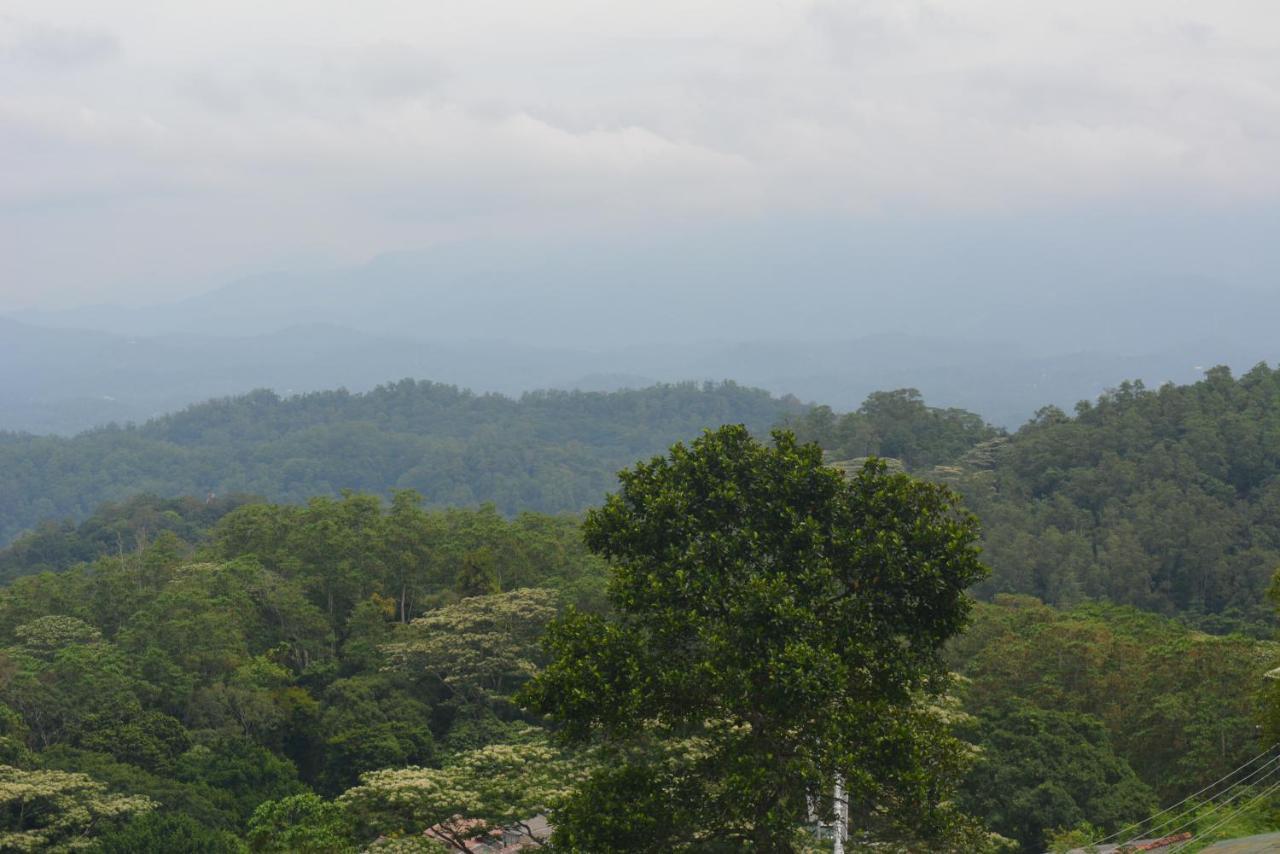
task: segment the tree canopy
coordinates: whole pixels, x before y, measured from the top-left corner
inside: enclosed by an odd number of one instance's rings
[[[251,494],[293,504],[348,489],[385,495],[397,488],[417,490],[433,506],[470,506],[493,502],[503,513],[581,511],[614,485],[615,470],[707,427],[738,421],[762,432],[787,414],[802,410],[800,403],[730,383],[679,384],[610,393],[545,391],[514,399],[494,394],[477,394],[446,385],[405,380],[359,394],[333,390],[283,398],[266,390],[201,404],[142,424],[99,428],[70,438],[0,433],[0,545],[46,520],[85,519],[104,501],[120,501],[145,492],[166,497]]]
[[[1146,389],[1139,383],[1124,383],[1095,402],[1081,402],[1073,417],[1050,406],[1008,439],[937,475],[962,491],[967,505],[983,520],[985,553],[994,573],[977,588],[982,596],[1003,592],[1030,594],[1053,604],[1070,605],[1094,598],[1159,612],[1185,614],[1213,632],[1245,627],[1269,635],[1276,622],[1265,595],[1280,559],[1280,371],[1260,365],[1236,379],[1227,368],[1214,368],[1197,384]]]
[[[981,750],[974,767],[968,771],[958,801],[964,811],[983,817],[992,829],[1020,843],[1025,851],[1042,852],[1047,848],[1051,829],[1076,827],[1086,822],[1109,834],[1156,811],[1155,793],[1140,780],[1126,761],[1115,754],[1101,721],[1086,714],[1039,709],[1016,702],[1000,707],[987,707],[965,733]]]
[[[620,474],[621,489],[586,517],[587,545],[610,561],[609,617],[571,613],[550,625],[547,645],[552,661],[522,692],[523,701],[559,722],[570,739],[602,738],[607,744],[638,744],[657,738],[691,738],[690,749],[675,756],[624,750],[577,795],[592,802],[594,817],[614,833],[626,832],[622,784],[666,819],[632,829],[643,850],[704,850],[710,844],[788,851],[814,800],[829,803],[836,776],[843,776],[857,823],[885,822],[884,808],[914,802],[913,831],[945,840],[949,817],[924,805],[938,805],[948,744],[936,727],[925,726],[921,698],[941,692],[946,684],[941,645],[964,626],[970,606],[964,590],[986,572],[976,556],[977,527],[946,489],[868,464],[850,480],[824,465],[817,445],[799,445],[790,433],[776,432],[772,448],[753,439],[741,425],[721,428]],[[596,831],[579,808],[563,813],[554,837],[587,848]]]
[[[1001,436],[1003,431],[989,425],[978,414],[955,408],[939,408],[927,406],[917,389],[872,392],[856,411],[838,415],[826,406],[816,406],[805,414],[792,416],[786,423],[801,440],[818,442],[833,459],[842,460],[876,456],[900,460],[911,470],[923,470],[935,465],[950,464],[979,443]]]
[[[535,487],[496,507],[433,509],[457,496],[395,488],[405,471],[372,475],[380,494],[343,491],[338,480],[275,504],[241,497],[122,497],[78,522],[47,523],[0,553],[0,753],[11,798],[4,828],[14,845],[145,850],[425,851],[470,844],[468,833],[517,827],[544,812],[568,850],[732,850],[810,846],[807,818],[832,819],[835,780],[844,780],[856,842],[885,850],[979,850],[991,843],[964,812],[1034,853],[1073,837],[1083,843],[1203,788],[1276,742],[1280,728],[1280,647],[1272,639],[1277,590],[1278,375],[1263,365],[1238,378],[1216,368],[1199,384],[1150,390],[1128,383],[1069,415],[1052,407],[1009,436],[967,413],[929,408],[910,390],[880,393],[844,417],[818,407],[794,426],[826,452],[781,436],[772,447],[753,440],[775,400],[731,387],[683,387],[618,396],[543,395],[512,402],[410,384],[366,396],[322,395],[284,401],[255,394],[137,428],[16,456],[18,481],[101,449],[104,482],[128,484],[142,467],[185,456],[237,477],[278,452],[294,474],[310,471],[299,446],[365,412],[376,428],[369,446],[332,434],[305,453],[375,470],[389,436],[448,433],[450,444],[421,458],[433,477],[496,489],[550,482],[531,460],[546,441],[595,461],[556,470],[587,482],[605,458],[631,459],[666,428],[694,431],[745,408],[747,427],[722,428],[598,483],[619,490],[586,518],[503,512],[547,497]],[[956,506],[955,491],[984,519],[982,544],[995,572],[982,580],[974,520]],[[1222,827],[1266,829],[1268,812],[1258,809]],[[119,457],[114,442],[138,442],[138,455]]]

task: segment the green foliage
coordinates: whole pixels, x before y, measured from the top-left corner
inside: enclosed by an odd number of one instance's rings
[[[984,574],[975,550],[976,528],[946,489],[867,465],[850,482],[823,465],[816,445],[798,446],[789,433],[775,433],[775,448],[757,443],[742,427],[724,427],[620,474],[622,489],[586,518],[587,544],[612,562],[609,595],[616,614],[605,619],[572,612],[552,625],[546,643],[553,663],[522,691],[523,702],[563,724],[569,737],[602,736],[612,742],[685,735],[697,739],[693,755],[658,764],[644,753],[616,755],[610,781],[630,765],[642,799],[659,790],[693,795],[684,811],[661,810],[666,837],[649,843],[680,851],[713,840],[785,851],[806,818],[809,798],[829,798],[836,774],[843,774],[855,805],[855,820],[868,827],[879,809],[915,803],[915,830],[945,836],[952,818],[940,809],[938,761],[957,752],[939,728],[924,726],[918,697],[939,691],[947,681],[938,650],[964,624],[970,606],[963,589]],[[586,810],[569,810],[559,817],[558,839],[585,832]],[[626,816],[601,816],[617,834],[624,832]],[[602,809],[622,800],[597,797],[592,803]],[[586,791],[606,791],[599,776]]]
[[[834,459],[843,460],[876,456],[902,460],[911,471],[923,470],[936,465],[952,463],[978,444],[1000,436],[1002,431],[988,425],[976,414],[958,409],[941,409],[926,406],[916,389],[871,393],[857,411],[838,416],[828,407],[818,406],[802,416],[793,416],[786,424],[800,440],[817,442]]]
[[[942,474],[965,494],[966,504],[984,520],[985,554],[995,571],[979,588],[980,593],[1011,592],[1030,594],[1052,604],[1070,605],[1086,599],[1099,599],[1165,613],[1184,613],[1216,632],[1245,628],[1264,636],[1276,622],[1263,597],[1280,559],[1280,372],[1262,364],[1235,380],[1226,368],[1211,369],[1201,383],[1148,390],[1139,383],[1125,383],[1093,404],[1081,403],[1074,418],[1056,409],[1045,409],[987,458]]]
[[[487,551],[476,551],[464,555],[455,582],[455,590],[462,597],[482,596],[499,592],[499,584],[493,566],[493,555]]]
[[[1155,794],[1137,778],[1129,764],[1115,754],[1105,729],[1096,718],[1075,712],[1061,712],[1014,704],[1006,707],[985,710],[964,734],[982,750],[977,761],[967,774],[958,800],[962,809],[984,819],[992,830],[1018,841],[1026,852],[1043,852],[1048,844],[1045,829],[1076,826],[1085,820],[1101,830],[1096,839],[1151,814],[1156,808]]]
[[[73,742],[97,729],[125,721],[141,712],[138,681],[131,675],[127,657],[111,643],[101,640],[97,630],[72,617],[47,617],[16,628],[19,645],[0,652],[5,666],[0,670],[0,701],[20,714],[33,747],[46,748],[55,744]]]
[[[144,797],[155,803],[160,810],[189,816],[204,826],[212,829],[227,830],[238,828],[243,819],[232,796],[227,792],[203,782],[178,780],[171,776],[162,776],[133,765],[118,761],[109,755],[60,745],[41,752],[36,758],[40,767],[55,770],[84,773],[108,786],[111,791]]]
[[[966,412],[928,408],[912,389],[872,394],[858,411],[840,416],[821,406],[790,420],[800,437],[818,441],[832,458],[847,466],[874,455],[901,459],[912,472],[954,486],[984,524],[984,554],[994,571],[974,592],[987,598],[998,593],[1026,593],[1051,604],[1068,606],[1087,600],[1103,600],[1163,613],[1177,613],[1209,632],[1246,631],[1261,637],[1272,633],[1276,620],[1262,597],[1280,560],[1280,371],[1261,364],[1237,379],[1225,367],[1214,368],[1197,384],[1146,389],[1140,382],[1122,384],[1093,403],[1080,402],[1074,417],[1050,406],[1009,437]]]
[[[363,849],[363,854],[442,854],[449,850],[443,843],[420,835],[382,835]]]
[[[361,619],[365,630],[379,633],[371,621],[379,603],[392,605],[390,615],[403,624],[429,607],[451,603],[460,588],[477,585],[491,592],[533,586],[557,588],[576,595],[587,606],[597,603],[604,570],[601,562],[585,551],[577,519],[526,514],[507,521],[490,506],[474,510],[425,511],[416,493],[399,492],[389,508],[382,508],[375,497],[348,493],[339,499],[317,498],[303,507],[251,505],[229,514],[213,533],[213,553],[224,560],[251,559],[276,575],[295,580],[313,604],[328,616],[333,640],[344,641],[351,631],[346,619],[361,603],[374,602]]]
[[[243,737],[217,737],[208,744],[197,745],[179,758],[174,776],[181,781],[206,785],[229,796],[238,821],[248,817],[259,804],[267,800],[285,798],[305,791],[305,787],[299,780],[293,763]]]
[[[323,741],[325,766],[320,776],[320,785],[326,792],[337,793],[354,784],[361,773],[382,768],[431,764],[435,754],[435,745],[431,730],[432,706],[414,696],[391,674],[378,673],[362,675],[337,681],[330,685],[324,697],[324,711],[318,722],[318,732]]]
[[[1097,847],[1091,843],[1106,836],[1104,831],[1086,822],[1083,822],[1071,828],[1058,828],[1048,834],[1048,850],[1054,854],[1068,854],[1073,851],[1079,850],[1086,854],[1097,854]]]
[[[83,774],[49,770],[26,770],[0,765],[0,851],[78,850],[92,847],[94,836],[104,828],[131,815],[146,812],[154,807],[146,798],[109,793],[103,784]]]
[[[547,589],[525,588],[504,593],[471,597],[430,612],[414,621],[401,635],[403,639],[384,647],[397,665],[426,671],[465,697],[476,698],[501,696],[513,690],[536,672],[535,660],[543,630],[556,611],[557,593]]]
[[[86,749],[109,754],[121,761],[158,773],[172,773],[176,759],[191,747],[191,735],[178,719],[153,709],[149,709],[128,720],[114,722],[107,726],[94,730],[80,739],[80,745]]]
[[[608,763],[586,780],[558,810],[556,844],[573,851],[670,851],[672,842],[687,835],[687,830],[703,820],[698,805],[705,793],[689,770],[665,763],[647,762],[614,765]],[[702,849],[716,851],[716,840],[709,839],[699,842]],[[723,850],[740,850],[741,845],[726,841]]]
[[[1209,849],[1218,841],[1233,840],[1234,848],[1230,845],[1224,846],[1227,851],[1273,851],[1277,844],[1277,830],[1280,826],[1280,799],[1270,781],[1260,782],[1233,792],[1234,800],[1224,806],[1225,797],[1215,801],[1195,802],[1183,809],[1189,811],[1181,820],[1194,835],[1193,840],[1180,849],[1190,854]],[[1263,839],[1248,839],[1260,834]]]
[[[123,827],[100,836],[95,850],[101,854],[242,854],[246,849],[236,836],[226,831],[210,829],[186,814],[152,812],[133,819]]]
[[[0,705],[0,765],[8,765],[26,767],[32,763],[33,755],[27,746],[29,731],[22,717],[19,713],[5,705]]]
[[[43,658],[51,658],[60,650],[73,644],[92,644],[102,640],[101,632],[74,617],[50,615],[20,626],[13,631],[22,651]]]
[[[492,745],[456,756],[442,768],[409,767],[364,773],[359,785],[345,792],[338,801],[359,823],[378,832],[397,830],[408,833],[420,833],[428,829],[462,849],[463,840],[482,834],[489,828],[519,824],[556,808],[569,794],[575,781],[583,776],[585,764],[582,756],[569,754],[547,743],[545,737],[528,730],[520,742]],[[453,821],[459,815],[474,823],[460,824]]]
[[[388,507],[367,494],[317,500],[306,506],[246,505],[226,515],[183,559],[156,537],[145,550],[103,557],[56,574],[29,575],[0,590],[0,757],[16,768],[88,773],[115,792],[156,803],[165,814],[187,816],[212,831],[242,832],[256,807],[316,791],[330,796],[355,786],[363,773],[447,762],[524,737],[506,695],[530,675],[539,656],[537,637],[566,594],[598,606],[604,563],[585,551],[577,519],[531,515],[506,520],[493,509],[428,511],[414,493],[399,492]],[[459,600],[457,579],[469,557],[478,554],[495,582],[549,585]],[[163,831],[159,818],[118,829],[117,844],[140,846]],[[379,849],[411,846],[405,839],[385,839]],[[289,845],[308,844],[297,828]],[[190,844],[221,845],[217,835]],[[371,829],[366,841],[395,827]]]
[[[384,665],[386,657],[382,647],[389,642],[393,634],[392,618],[396,615],[398,603],[375,593],[368,599],[357,604],[352,610],[346,622],[346,638],[341,651],[343,675],[376,670]]]
[[[1083,606],[1064,613],[1026,597],[999,597],[994,605],[978,605],[971,630],[951,644],[956,669],[969,679],[966,703],[975,712],[1003,708],[1018,697],[1044,710],[1084,714],[1102,722],[1116,751],[1165,802],[1176,800],[1227,774],[1260,750],[1257,726],[1274,688],[1262,675],[1280,663],[1280,645],[1239,636],[1215,637],[1191,630],[1175,621],[1117,606]]]
[[[150,495],[139,495],[119,503],[107,502],[97,507],[89,517],[77,525],[67,521],[44,520],[35,528],[0,551],[0,583],[25,575],[59,570],[107,556],[150,552],[157,543],[181,557],[190,545],[202,540],[214,523],[229,511],[249,501],[247,496],[197,498],[160,498]],[[81,515],[76,509],[68,515]]]
[[[254,812],[249,822],[248,837],[252,851],[285,854],[341,854],[356,850],[352,837],[351,823],[343,809],[331,802],[327,802],[313,794],[308,793],[262,803]]]
[[[490,704],[463,703],[443,703],[436,711],[449,715],[448,730],[440,744],[442,754],[451,757],[477,750],[488,745],[518,741],[522,733],[527,732],[527,725],[519,720],[504,720],[498,716]]]
[[[267,390],[202,404],[139,426],[101,428],[70,438],[5,435],[0,443],[0,544],[48,519],[83,519],[98,504],[145,492],[164,496],[250,493],[293,504],[348,489],[385,494],[396,488],[417,490],[433,505],[475,505],[492,501],[503,513],[581,511],[615,485],[614,471],[706,427],[732,421],[763,430],[800,405],[730,383],[661,385],[646,390],[609,393],[541,391],[514,399],[492,394],[478,395],[450,386],[406,380],[363,393],[323,392],[282,399]],[[133,548],[128,525],[120,529],[122,549],[110,530],[102,538],[86,531],[90,544],[63,544],[58,535],[70,529],[58,526],[7,562],[0,558],[0,572],[10,576],[54,568]]]

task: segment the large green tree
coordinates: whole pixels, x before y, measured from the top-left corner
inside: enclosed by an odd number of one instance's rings
[[[633,850],[793,850],[798,829],[808,821],[811,803],[828,812],[835,781],[843,777],[854,824],[883,838],[931,838],[942,849],[953,841],[963,823],[948,807],[948,785],[959,751],[940,726],[929,726],[924,700],[948,684],[939,649],[965,624],[970,605],[964,589],[986,573],[975,548],[977,525],[946,488],[894,474],[873,460],[847,480],[824,464],[817,445],[799,445],[790,433],[775,432],[773,447],[757,442],[743,426],[726,426],[620,474],[621,489],[585,519],[586,543],[612,563],[609,618],[572,612],[551,624],[547,644],[553,662],[521,692],[524,703],[561,723],[569,739],[599,738],[618,752],[578,790],[577,799],[594,802],[590,811],[570,806],[557,816],[557,841],[583,851],[601,844]],[[663,819],[653,822],[617,794],[623,786]],[[688,751],[642,749],[656,741],[685,738]]]

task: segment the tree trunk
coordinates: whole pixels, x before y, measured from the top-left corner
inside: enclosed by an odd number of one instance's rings
[[[847,832],[847,805],[845,801],[845,795],[842,775],[836,775],[834,794],[834,810],[835,814],[834,831],[833,854],[844,854],[844,844]]]

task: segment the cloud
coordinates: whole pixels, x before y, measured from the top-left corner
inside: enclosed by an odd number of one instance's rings
[[[0,58],[6,61],[42,69],[73,68],[96,65],[116,58],[121,50],[115,35],[105,29],[68,26],[55,26],[8,16],[0,16]]]
[[[19,71],[0,93],[0,217],[27,217],[18,251],[37,272],[46,260],[52,286],[72,288],[107,269],[122,279],[141,271],[145,261],[74,264],[57,257],[59,215],[162,237],[137,256],[174,278],[218,263],[201,255],[212,242],[239,264],[267,258],[274,246],[293,254],[339,247],[357,257],[456,235],[615,223],[640,229],[681,217],[710,219],[782,212],[816,216],[907,210],[945,215],[1089,205],[1239,205],[1271,200],[1280,192],[1280,20],[1253,5],[1225,0],[1179,16],[1164,1],[970,0],[948,4],[906,0],[797,3],[746,2],[601,4],[578,0],[406,4],[373,0],[359,8],[326,0],[266,4],[230,0],[215,7],[18,0],[29,15],[0,22],[0,58]],[[195,218],[223,232],[194,238],[182,224]]]

